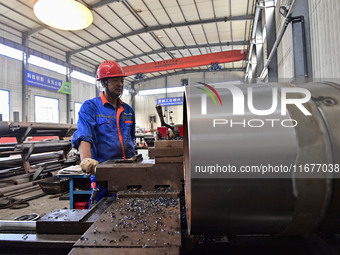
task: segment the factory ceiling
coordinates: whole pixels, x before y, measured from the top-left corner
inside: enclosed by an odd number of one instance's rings
[[[114,60],[125,66],[140,64],[231,50],[247,50],[249,46],[249,40],[255,4],[255,0],[88,0],[78,1],[89,7],[93,14],[94,18],[93,24],[83,30],[69,31],[55,29],[42,24],[33,13],[34,0],[0,0],[0,41],[28,47],[32,54],[37,54],[59,62],[70,60],[73,68],[79,68],[93,74],[100,63],[108,59]],[[173,70],[143,74],[148,78],[154,78],[161,75],[172,75],[176,73],[204,71],[210,66],[202,66],[181,70]],[[246,61],[233,62],[221,64],[224,70],[242,69],[246,67]],[[135,77],[129,76],[128,81],[133,82]]]

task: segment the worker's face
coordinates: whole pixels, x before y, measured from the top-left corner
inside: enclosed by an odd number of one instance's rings
[[[108,85],[106,89],[106,92],[113,98],[117,98],[123,93],[124,85],[124,77],[112,77],[108,79]]]

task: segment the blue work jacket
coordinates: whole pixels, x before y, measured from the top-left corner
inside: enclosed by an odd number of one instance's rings
[[[134,141],[135,137],[135,117],[133,109],[128,105],[119,100],[119,104],[117,105],[117,109],[110,103],[106,100],[104,93],[99,97],[88,100],[83,103],[79,112],[79,117],[77,125],[77,131],[73,134],[72,141],[72,146],[77,150],[81,141],[86,141],[91,143],[91,149],[92,157],[100,162],[108,160],[131,158],[135,153]]]

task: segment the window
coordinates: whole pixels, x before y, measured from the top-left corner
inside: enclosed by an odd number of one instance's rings
[[[0,54],[5,56],[9,57],[22,61],[23,56],[23,52],[14,48],[7,46],[3,44],[0,44]]]
[[[95,77],[90,76],[77,71],[74,71],[71,73],[71,77],[74,78],[90,83],[95,84],[96,82],[96,81]]]
[[[2,121],[9,121],[9,117],[10,113],[9,109],[10,109],[9,91],[5,90],[0,90],[0,114],[2,114]]]
[[[46,60],[39,57],[38,57],[31,55],[28,59],[28,63],[31,64],[50,70],[66,75],[66,67],[63,66]]]
[[[64,66],[33,55],[30,55],[28,59],[28,63],[36,66],[40,67],[57,72],[61,74],[66,75],[66,67]],[[0,55],[2,55],[22,61],[23,61],[23,51],[10,47],[0,43]],[[76,71],[71,72],[71,77],[74,78],[94,84],[96,83],[96,81],[95,77]]]
[[[74,111],[75,116],[74,117],[75,123],[74,121],[75,125],[78,121],[78,114],[80,110],[82,104],[81,103],[75,102]]]
[[[59,123],[59,100],[57,99],[38,96],[35,96],[35,122],[44,122],[55,123]]]

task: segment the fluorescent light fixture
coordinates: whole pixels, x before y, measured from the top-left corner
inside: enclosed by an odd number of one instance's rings
[[[156,89],[142,90],[139,91],[138,94],[140,96],[155,95],[160,94],[171,93],[175,93],[184,92],[185,88],[186,87],[180,86],[182,87],[173,87],[167,88],[167,92],[165,88]]]
[[[74,0],[37,0],[34,5],[33,9],[36,16],[39,20],[47,25],[58,29],[67,30],[78,30],[83,29],[91,25],[93,21],[93,16],[90,10],[84,5]]]
[[[73,78],[75,78],[89,83],[94,84],[96,83],[96,81],[95,77],[90,76],[80,72],[76,71],[72,71],[71,76]]]

